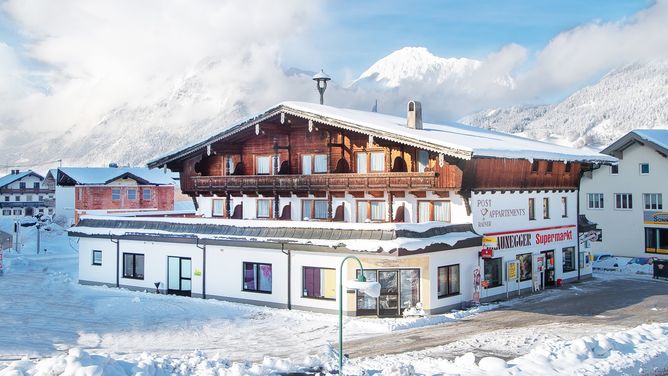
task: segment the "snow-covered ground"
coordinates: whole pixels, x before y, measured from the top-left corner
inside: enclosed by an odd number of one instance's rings
[[[48,250],[37,255],[34,228],[22,228],[22,253],[5,252],[5,273],[0,279],[0,376],[30,374],[142,374],[146,375],[179,374],[259,375],[306,370],[334,370],[336,366],[337,317],[333,315],[276,309],[209,300],[170,296],[100,287],[81,286],[77,284],[77,244],[61,229],[42,233],[42,247]],[[379,357],[350,359],[344,373],[358,375],[469,374],[635,374],[643,370],[667,369],[668,324],[654,324],[602,336],[592,328],[568,327],[555,323],[540,330],[530,327],[499,333],[484,333],[455,342],[421,351]],[[345,341],[393,333],[400,339],[404,330],[429,325],[445,324],[470,317],[495,306],[486,306],[477,309],[427,317],[403,319],[345,318]],[[479,357],[470,351],[479,348],[515,348],[515,354],[526,354],[516,358]],[[555,290],[532,299],[550,299],[569,290]],[[11,232],[12,222],[0,220],[0,229]]]

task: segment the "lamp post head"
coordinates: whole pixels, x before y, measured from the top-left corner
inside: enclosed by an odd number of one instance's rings
[[[317,89],[320,95],[320,104],[324,104],[324,93],[326,89],[327,85],[327,81],[331,80],[331,79],[328,75],[324,73],[324,69],[323,71],[322,68],[320,72],[315,74],[312,78],[315,82],[316,80]]]

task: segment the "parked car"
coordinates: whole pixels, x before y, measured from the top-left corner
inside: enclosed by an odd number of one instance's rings
[[[604,253],[600,254],[594,254],[593,257],[593,262],[596,262],[612,258],[613,257],[615,257],[611,254],[607,253]]]
[[[659,259],[656,257],[634,257],[636,258],[632,258],[629,262],[629,264],[649,265],[651,265],[655,260]]]

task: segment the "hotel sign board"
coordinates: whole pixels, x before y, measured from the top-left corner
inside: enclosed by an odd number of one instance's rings
[[[644,224],[661,225],[668,225],[668,212],[656,211],[643,211],[643,218]]]

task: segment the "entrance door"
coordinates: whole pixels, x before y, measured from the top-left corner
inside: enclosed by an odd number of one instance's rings
[[[191,296],[191,259],[182,257],[170,257],[168,259],[168,294]]]
[[[555,275],[555,266],[554,251],[553,250],[549,251],[540,252],[545,255],[545,262],[544,283],[544,287],[551,287],[555,286],[556,282]]]
[[[33,208],[26,208],[25,211],[25,216],[32,216],[34,215],[34,211]]]
[[[393,270],[391,271],[378,271],[378,281],[381,286],[381,291],[378,300],[378,316],[399,316],[399,299],[398,276],[398,271]]]

